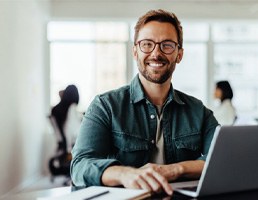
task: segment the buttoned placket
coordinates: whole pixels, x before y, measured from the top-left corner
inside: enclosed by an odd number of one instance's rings
[[[150,133],[149,134],[150,138],[149,139],[151,140],[149,140],[152,145],[155,145],[156,141],[156,132],[157,124],[156,117],[157,115],[155,106],[146,99],[146,103],[148,108],[148,113],[150,113],[149,116]]]

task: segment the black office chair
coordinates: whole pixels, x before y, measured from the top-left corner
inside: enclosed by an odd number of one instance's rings
[[[52,116],[50,116],[48,117],[53,128],[56,138],[57,146],[56,150],[55,155],[50,158],[48,163],[48,167],[51,174],[51,182],[54,182],[55,177],[58,176],[65,176],[66,178],[63,184],[65,186],[70,185],[71,180],[70,175],[70,166],[72,158],[71,153],[66,151],[66,149],[64,149],[62,143],[63,143],[60,131],[58,127],[55,118]]]

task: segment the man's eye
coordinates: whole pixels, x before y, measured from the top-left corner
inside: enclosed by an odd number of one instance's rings
[[[146,42],[142,44],[144,45],[142,46],[147,47],[152,47],[152,43],[148,42]]]
[[[163,48],[170,48],[168,49],[174,48],[172,44],[165,43],[164,45],[163,43]]]

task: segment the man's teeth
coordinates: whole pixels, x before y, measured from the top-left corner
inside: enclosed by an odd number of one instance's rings
[[[160,67],[164,65],[161,63],[149,63],[149,66],[154,67]]]

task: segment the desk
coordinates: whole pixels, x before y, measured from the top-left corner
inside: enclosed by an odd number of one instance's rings
[[[258,198],[258,190],[253,191],[244,192],[229,194],[212,196],[208,197],[198,198],[193,198],[182,195],[175,193],[174,193],[172,197],[171,197],[164,195],[155,195],[147,199],[148,200],[198,200],[196,199],[203,200],[253,200],[257,200]],[[66,187],[63,187],[51,189],[36,191],[24,193],[22,193],[15,195],[7,197],[0,200],[36,200],[38,196],[39,197],[52,197],[61,195],[68,194],[72,191],[70,186]]]
[[[9,196],[2,199],[2,197],[0,200],[35,200],[39,197],[50,197],[59,196],[63,195],[68,194],[71,192],[71,187],[69,186],[65,187],[64,187],[49,189],[36,191],[20,193],[18,194]]]

